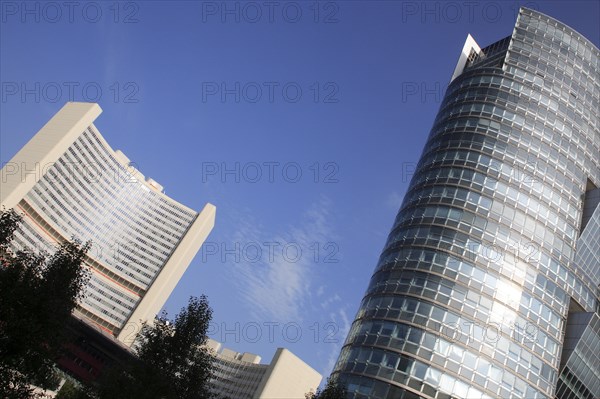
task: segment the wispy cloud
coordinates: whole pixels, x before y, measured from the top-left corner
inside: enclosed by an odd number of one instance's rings
[[[332,240],[333,235],[330,213],[331,203],[326,197],[313,204],[300,218],[295,225],[289,226],[286,231],[273,233],[265,230],[250,216],[246,215],[237,220],[238,226],[233,238],[235,243],[239,243],[241,247],[250,243],[260,246],[262,252],[259,261],[253,262],[254,254],[245,256],[243,249],[240,261],[233,270],[236,275],[235,281],[251,316],[257,320],[302,323],[309,306],[312,291],[323,292],[323,288],[315,287],[314,275],[315,271],[314,256],[312,249]]]

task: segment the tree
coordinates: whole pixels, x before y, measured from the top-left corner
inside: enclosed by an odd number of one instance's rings
[[[6,211],[4,208],[0,210],[0,256],[5,257],[9,251],[8,248],[13,238],[14,233],[22,221],[22,217],[17,214],[14,210]]]
[[[347,392],[345,388],[340,384],[330,377],[327,381],[326,387],[322,390],[318,389],[315,393],[311,392],[305,395],[306,399],[347,399]]]
[[[90,387],[83,386],[75,382],[71,379],[67,377],[63,385],[57,395],[55,399],[89,399],[93,398],[93,393]]]
[[[170,399],[203,399],[212,397],[208,385],[213,369],[213,357],[205,345],[207,338],[206,334],[212,315],[212,311],[205,296],[199,298],[191,297],[187,306],[180,311],[173,322],[169,321],[165,312],[151,324],[145,323],[139,336],[136,347],[137,357],[125,371],[113,370],[107,373],[100,384],[99,397],[103,399],[124,398],[155,399],[159,398]]]
[[[54,360],[59,357],[63,345],[68,339],[66,326],[70,319],[72,311],[82,296],[83,289],[89,278],[89,273],[81,264],[91,244],[82,244],[77,240],[61,244],[51,256],[45,253],[36,254],[27,249],[13,253],[10,248],[14,233],[22,222],[22,217],[12,210],[7,211],[3,209],[0,212],[0,398],[29,398],[32,394],[30,383],[43,388],[54,388],[57,382],[54,373]]]

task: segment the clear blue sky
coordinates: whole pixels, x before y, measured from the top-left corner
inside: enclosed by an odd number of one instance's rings
[[[595,1],[473,2],[328,1],[229,2],[174,1],[84,2],[70,8],[62,2],[0,2],[0,124],[1,138],[0,161],[5,164],[66,101],[97,101],[104,111],[95,124],[114,149],[121,149],[143,172],[165,186],[168,195],[197,210],[209,201],[217,206],[217,222],[204,251],[196,257],[165,306],[172,316],[186,304],[189,295],[207,294],[215,313],[211,336],[236,350],[257,353],[268,362],[278,346],[287,347],[324,375],[329,373],[365,290],[467,34],[471,33],[482,47],[511,34],[519,4],[527,4],[570,25],[599,45],[599,3]]]

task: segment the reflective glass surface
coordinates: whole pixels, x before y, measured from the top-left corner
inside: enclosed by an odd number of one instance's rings
[[[569,27],[541,13],[522,8],[513,35],[483,49],[449,85],[415,173],[334,370],[334,376],[347,385],[350,398],[554,398],[563,365],[560,361],[570,308],[592,313],[598,310],[598,234],[585,232],[580,241],[583,199],[588,180],[600,187],[600,125],[598,119],[600,90],[599,49]],[[577,357],[568,368],[573,376]],[[592,217],[590,231],[596,227]]]

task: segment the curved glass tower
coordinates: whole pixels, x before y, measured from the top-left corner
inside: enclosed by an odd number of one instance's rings
[[[350,398],[552,398],[558,393],[565,398],[600,398],[600,324],[598,313],[600,274],[600,191],[600,125],[597,117],[600,104],[599,50],[591,42],[567,26],[543,14],[521,8],[513,34],[483,49],[469,36],[407,192],[332,375],[347,386]]]

